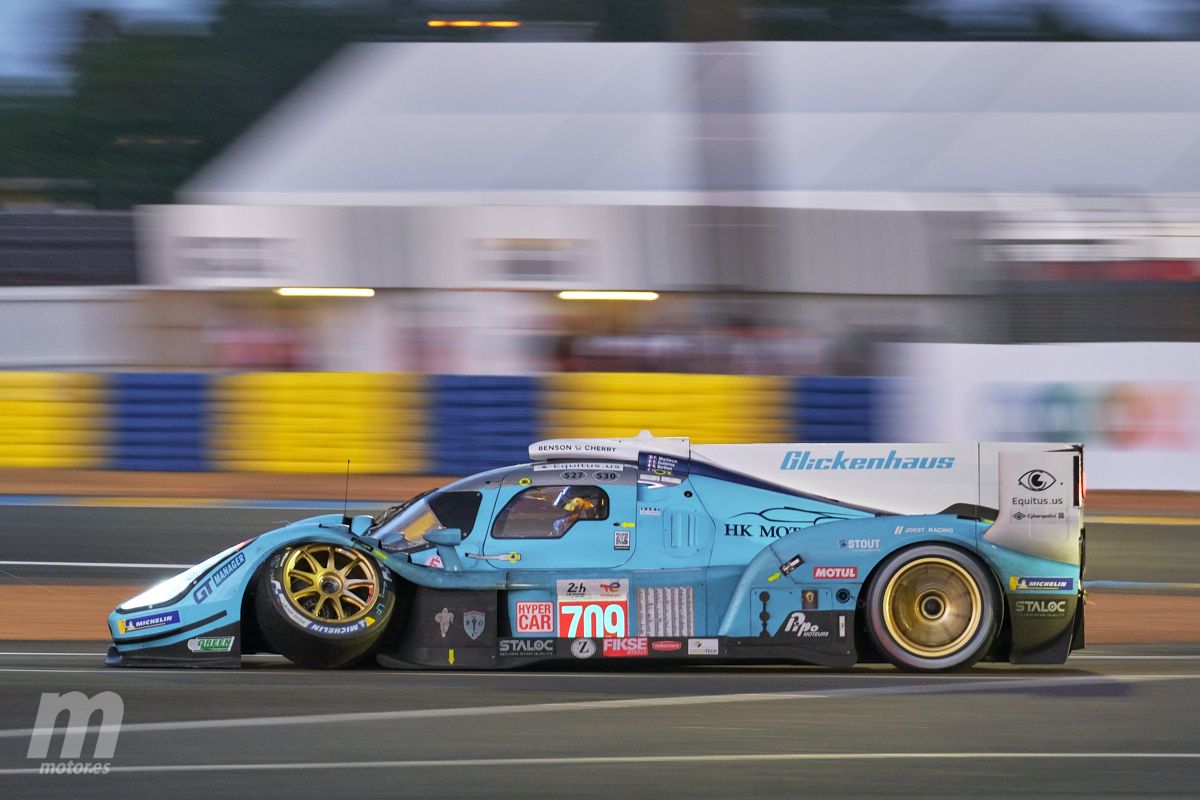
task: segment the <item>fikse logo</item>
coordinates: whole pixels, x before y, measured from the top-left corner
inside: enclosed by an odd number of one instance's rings
[[[1022,487],[1028,490],[1038,492],[1046,491],[1052,487],[1057,483],[1057,479],[1051,474],[1044,470],[1038,469],[1033,469],[1024,473],[1018,480],[1018,484]]]

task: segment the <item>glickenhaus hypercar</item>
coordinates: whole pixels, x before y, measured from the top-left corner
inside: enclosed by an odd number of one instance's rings
[[[686,438],[656,438],[645,433],[633,439],[550,439],[530,446],[531,463],[488,471],[410,499],[374,517],[333,514],[302,520],[243,542],[121,604],[110,616],[110,666],[238,667],[242,653],[275,652],[308,667],[344,667],[373,656],[386,667],[451,669],[508,668],[542,661],[634,658],[732,662],[764,660],[839,666],[882,659],[909,670],[933,671],[967,667],[980,659],[1059,664],[1083,644],[1083,450],[1075,444],[822,444],[692,445]]]

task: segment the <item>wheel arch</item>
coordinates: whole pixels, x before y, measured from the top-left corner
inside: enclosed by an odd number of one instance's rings
[[[255,546],[255,552],[250,562],[251,568],[243,573],[239,611],[242,636],[243,653],[273,652],[262,633],[255,612],[255,600],[262,573],[267,569],[273,555],[284,548],[309,542],[322,542],[351,548],[353,541],[349,536],[339,536],[333,529],[303,525],[292,528],[283,528],[260,535],[247,549]],[[372,556],[381,572],[388,571],[395,586],[407,582]]]

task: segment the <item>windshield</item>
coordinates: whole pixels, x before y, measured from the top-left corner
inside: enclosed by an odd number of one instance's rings
[[[377,531],[380,529],[400,513],[409,508],[415,503],[436,490],[429,489],[385,510],[375,521],[373,527]]]
[[[424,536],[431,531],[445,529],[459,529],[464,537],[469,534],[474,526],[482,498],[481,493],[466,491],[443,491],[435,494],[427,493],[415,497],[403,504],[390,508],[384,513],[368,535],[378,540],[385,551],[390,552],[423,550],[432,546],[425,541]]]

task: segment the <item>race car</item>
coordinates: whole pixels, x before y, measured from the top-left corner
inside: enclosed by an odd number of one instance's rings
[[[476,474],[410,499],[375,516],[332,514],[305,519],[244,541],[121,604],[108,618],[113,640],[106,663],[115,666],[235,667],[244,653],[274,652],[308,668],[346,667],[372,657],[387,668],[506,669],[546,661],[575,662],[613,658],[676,659],[682,662],[792,662],[842,667],[880,659],[912,672],[965,668],[981,660],[1057,664],[1084,644],[1083,446],[1076,444],[764,444],[694,445],[686,438],[642,434],[628,439],[549,439],[529,446],[530,462]]]

